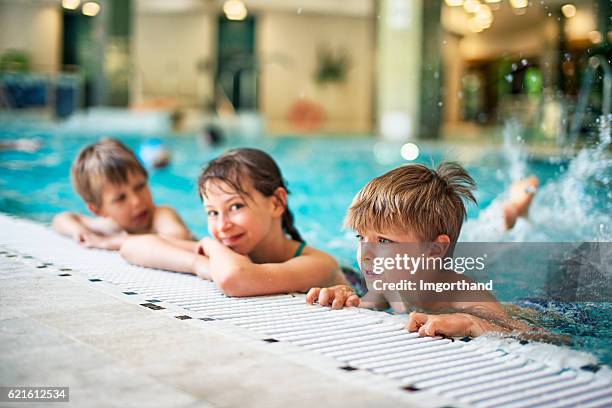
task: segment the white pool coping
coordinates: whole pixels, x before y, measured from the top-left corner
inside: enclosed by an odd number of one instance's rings
[[[371,406],[541,406],[612,405],[611,375],[606,367],[595,374],[579,368],[584,362],[570,353],[562,359],[535,358],[539,345],[523,345],[511,340],[480,339],[467,343],[442,339],[415,339],[400,331],[404,317],[358,309],[340,311],[312,310],[299,294],[245,299],[226,299],[212,284],[192,276],[130,266],[117,253],[86,249],[40,224],[0,214],[0,357],[3,361],[0,385],[70,385],[72,406],[145,405],[147,401],[156,406],[278,406],[282,405]],[[411,341],[419,351],[407,350],[388,355]],[[345,336],[332,328],[346,325]]]

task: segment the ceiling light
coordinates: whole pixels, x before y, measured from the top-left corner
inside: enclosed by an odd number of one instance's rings
[[[513,8],[517,9],[521,9],[527,7],[528,3],[528,0],[510,0],[510,3]]]
[[[476,16],[478,19],[489,26],[492,24],[493,20],[493,15],[492,11],[490,7],[486,5],[482,5]]]
[[[80,3],[80,0],[62,0],[62,7],[69,10],[75,10],[79,7]]]
[[[485,28],[482,24],[482,22],[478,20],[479,19],[475,16],[472,17],[468,19],[468,27],[471,31],[475,33],[479,33],[483,31]]]
[[[480,2],[477,0],[465,0],[463,7],[467,13],[477,13],[479,10],[481,6]]]
[[[240,0],[227,0],[223,6],[223,10],[226,16],[230,20],[234,20],[238,21],[243,20],[247,17],[247,10],[245,4]]]
[[[86,2],[88,3],[84,3],[82,8],[82,12],[84,15],[92,17],[97,15],[98,14],[100,10],[100,6],[98,3],[94,2]]]
[[[561,9],[563,14],[566,18],[570,18],[575,16],[576,14],[576,7],[572,4],[564,4]]]
[[[592,43],[597,44],[601,42],[602,40],[602,36],[600,32],[595,30],[588,32],[588,37]]]

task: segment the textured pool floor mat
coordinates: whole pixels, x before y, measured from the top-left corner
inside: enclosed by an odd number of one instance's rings
[[[230,298],[222,294],[213,283],[188,275],[135,267],[126,263],[117,253],[85,249],[73,242],[52,232],[49,228],[33,222],[0,215],[0,256],[14,257],[60,277],[83,276],[93,285],[113,290],[126,299],[137,299],[142,306],[158,312],[170,311],[173,316],[182,320],[198,319],[206,322],[217,321],[240,329],[270,343],[285,342],[299,348],[305,353],[316,353],[338,362],[340,367],[347,371],[365,370],[384,379],[409,392],[422,391],[441,396],[443,401],[455,401],[458,406],[493,407],[587,407],[612,406],[612,386],[609,368],[590,366],[584,369],[559,361],[544,361],[530,356],[529,346],[507,339],[479,339],[470,341],[442,338],[424,338],[403,330],[405,317],[355,308],[333,311],[325,307],[306,305],[303,295],[295,294],[246,298]]]

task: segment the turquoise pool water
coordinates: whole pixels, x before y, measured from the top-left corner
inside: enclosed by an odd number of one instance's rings
[[[296,217],[297,226],[309,244],[332,253],[343,263],[355,266],[354,255],[357,243],[352,232],[342,230],[343,216],[354,194],[370,179],[406,162],[400,157],[398,145],[382,144],[371,138],[344,137],[330,138],[275,138],[234,141],[215,149],[206,148],[193,136],[162,136],[162,140],[172,152],[172,163],[168,168],[150,172],[150,184],[156,203],[170,205],[176,208],[197,236],[206,235],[206,225],[195,183],[202,165],[228,148],[239,146],[253,146],[267,151],[278,161],[291,191],[289,203]],[[481,148],[423,144],[417,162],[426,164],[437,163],[444,159],[461,161],[477,181],[479,206],[468,208],[469,219],[460,238],[465,241],[610,241],[611,194],[609,189],[610,167],[586,158],[570,160],[556,158],[536,159],[513,153],[519,148]],[[33,128],[15,124],[0,126],[0,141],[18,137],[39,138],[44,142],[43,148],[38,153],[0,152],[0,211],[48,222],[56,212],[65,210],[86,211],[85,207],[71,187],[69,179],[70,163],[81,147],[96,140],[103,135],[92,133],[84,135],[57,129]],[[575,348],[594,352],[603,362],[612,363],[610,304],[582,304],[571,308],[555,307],[554,313],[544,315],[541,323],[552,330],[569,335],[573,338]],[[490,226],[491,218],[483,216],[492,202],[498,202],[513,176],[519,173],[536,175],[541,181],[541,187],[531,209],[529,222],[521,221],[511,233],[500,233]],[[144,139],[142,135],[114,135],[136,150]]]

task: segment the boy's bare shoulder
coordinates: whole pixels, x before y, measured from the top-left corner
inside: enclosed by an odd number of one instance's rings
[[[160,232],[168,226],[176,224],[184,226],[183,222],[175,209],[169,206],[161,205],[163,206],[155,206],[152,222],[152,226],[153,232]]]
[[[305,246],[302,253],[303,255],[315,257],[319,259],[323,260],[337,267],[339,267],[339,266],[335,258],[329,254],[325,252],[310,246]]]
[[[154,212],[152,224],[152,232],[163,235],[167,235],[181,239],[191,239],[191,234],[187,227],[175,209],[169,206],[156,206]]]
[[[178,215],[177,211],[173,208],[169,206],[163,205],[158,205],[160,206],[155,206],[154,215],[154,217],[178,217]]]

